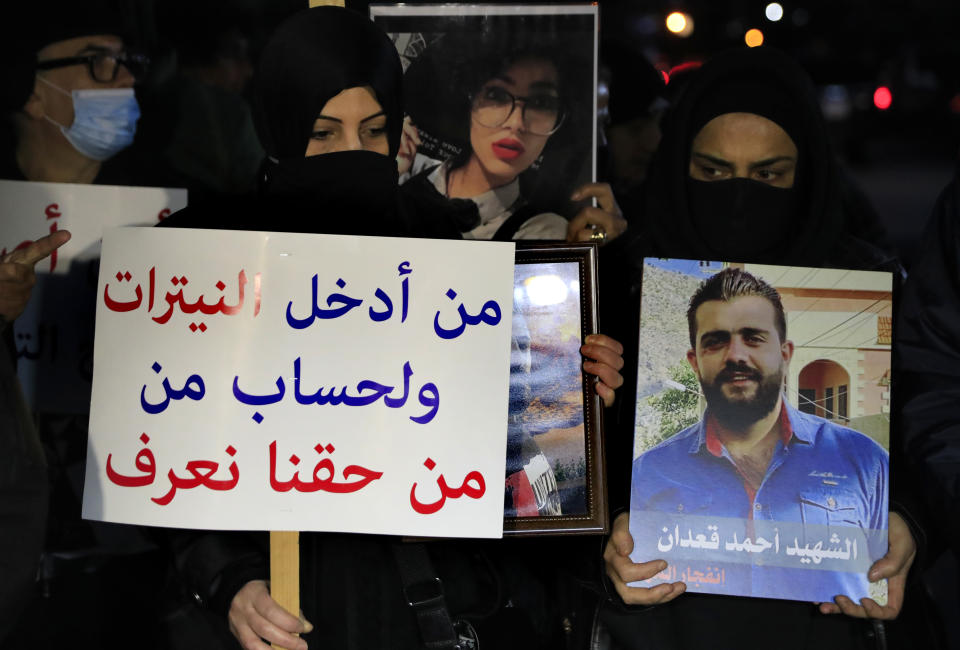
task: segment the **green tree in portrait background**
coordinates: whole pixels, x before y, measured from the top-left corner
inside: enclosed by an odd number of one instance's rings
[[[670,379],[678,384],[682,385],[685,389],[669,388],[649,399],[649,404],[659,416],[660,423],[659,430],[649,442],[651,447],[669,438],[673,435],[696,422],[700,418],[699,400],[700,386],[695,374],[688,363],[683,363],[670,367]]]

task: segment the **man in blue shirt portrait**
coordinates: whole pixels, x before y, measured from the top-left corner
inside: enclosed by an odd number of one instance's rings
[[[772,286],[739,268],[727,267],[701,284],[691,299],[687,312],[691,347],[686,356],[700,383],[707,407],[702,419],[634,460],[629,532],[636,541],[632,557],[637,563],[661,556],[672,565],[659,578],[685,582],[690,589],[706,592],[829,602],[840,593],[858,602],[862,597],[882,598],[882,589],[871,588],[866,576],[869,566],[887,552],[888,500],[888,453],[864,434],[819,417],[797,411],[784,397],[784,380],[795,348],[787,338],[786,320],[779,294]]]

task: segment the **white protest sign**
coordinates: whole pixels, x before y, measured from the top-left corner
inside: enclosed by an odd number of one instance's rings
[[[29,403],[37,410],[62,413],[85,413],[89,406],[93,345],[93,331],[97,262],[103,228],[126,225],[152,225],[170,213],[186,206],[187,190],[144,187],[132,187],[0,180],[0,257],[56,230],[69,230],[72,236],[70,241],[36,266],[37,281],[27,308],[14,324],[20,380]]]
[[[310,530],[436,536],[499,537],[502,533],[514,248],[512,243],[473,242],[153,228],[119,228],[105,234],[98,295],[93,392],[83,517],[122,523],[214,529]]]

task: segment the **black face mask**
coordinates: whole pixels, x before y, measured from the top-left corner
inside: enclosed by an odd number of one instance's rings
[[[687,195],[693,223],[703,242],[724,261],[775,261],[776,256],[787,248],[791,233],[798,226],[796,219],[799,212],[798,195],[794,188],[778,188],[750,179],[735,178],[721,181],[687,180]]]
[[[395,220],[398,173],[394,158],[373,152],[352,150],[266,163],[263,188],[264,194],[281,202],[300,206],[309,213],[311,219],[321,219],[314,231],[321,232],[351,234],[393,234],[400,226]]]

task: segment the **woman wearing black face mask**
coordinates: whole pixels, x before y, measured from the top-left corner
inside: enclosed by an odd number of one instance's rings
[[[618,256],[602,274],[625,281],[618,289],[607,288],[608,306],[619,311],[605,314],[626,331],[636,332],[642,261],[645,256],[893,271],[898,280],[901,268],[893,255],[870,242],[877,229],[845,205],[847,186],[831,150],[813,87],[803,70],[787,56],[767,47],[725,53],[707,62],[694,74],[680,99],[664,119],[663,137],[645,187],[639,228],[603,251]],[[650,589],[624,587],[627,582],[652,576],[620,552],[629,538],[626,514],[616,517],[613,535],[605,550],[606,573],[617,593],[599,615],[620,647],[697,648],[729,648],[755,645],[758,638],[775,638],[780,648],[870,648],[878,628],[857,618],[894,618],[902,605],[906,578],[920,534],[900,504],[911,500],[899,484],[891,493],[890,546],[881,577],[890,577],[890,608],[866,607],[841,597],[834,603],[820,604],[688,594],[677,584]],[[617,442],[630,436],[614,435],[608,455],[609,488],[614,506],[626,506],[630,476],[630,449],[616,449]],[[621,409],[614,428],[633,432],[633,409]],[[622,340],[635,345],[623,355],[629,360],[638,357],[634,337],[623,334]],[[660,605],[650,610],[622,610],[622,605]],[[900,448],[891,440],[891,455],[896,456]]]
[[[875,214],[854,198],[857,191],[841,169],[832,150],[813,84],[800,66],[786,54],[767,47],[729,51],[710,60],[693,73],[680,97],[664,116],[661,141],[639,200],[640,213],[631,216],[637,226],[605,248],[604,276],[622,284],[605,291],[606,296],[627,294],[637,301],[644,256],[901,271],[895,255],[884,246],[883,230]],[[605,321],[625,319],[630,312],[618,306],[627,304],[621,299],[609,304],[618,312],[607,314]]]
[[[620,323],[613,336],[629,343],[633,340],[644,256],[865,269],[902,271],[894,254],[878,245],[883,241],[882,229],[874,213],[852,208],[855,189],[843,174],[832,150],[813,85],[803,69],[785,53],[766,47],[730,51],[714,57],[694,72],[679,98],[663,117],[661,141],[639,199],[639,214],[630,215],[636,226],[603,249],[602,272],[609,283],[603,294],[615,297],[601,306],[604,322]]]
[[[636,226],[604,248],[601,263],[608,283],[601,306],[604,322],[618,324],[613,336],[629,343],[633,340],[644,256],[867,269],[901,269],[894,255],[871,242],[881,241],[875,216],[847,208],[851,187],[842,174],[833,153],[812,82],[800,66],[786,54],[767,47],[729,51],[714,57],[694,72],[676,103],[664,115],[661,140],[639,199],[640,213],[630,216]]]
[[[398,177],[395,160],[401,131],[401,66],[390,40],[364,16],[338,7],[319,7],[295,14],[279,26],[262,53],[254,87],[254,118],[259,138],[268,156],[263,164],[259,190],[255,196],[192,205],[161,222],[163,227],[179,227],[390,236],[425,234],[403,219],[397,200]],[[283,609],[270,597],[267,582],[267,541],[264,533],[173,531],[170,537],[176,567],[182,584],[213,614],[214,628],[225,634],[226,628],[244,648],[269,648],[266,642],[297,650],[322,643],[329,647],[387,647],[379,641],[385,629],[401,643],[418,635],[411,614],[405,611],[390,546],[377,537],[309,534],[301,535],[302,604],[307,617],[317,624],[317,629]],[[349,621],[352,615],[372,615],[365,608],[382,604],[380,593],[395,593],[399,606],[380,613],[376,625],[358,628]]]
[[[217,204],[194,205],[169,217],[162,226],[395,236],[448,236],[435,226],[428,206],[413,213],[398,201],[396,158],[401,130],[401,64],[392,43],[371,21],[356,13],[337,7],[319,7],[295,14],[279,27],[263,51],[255,84],[254,113],[258,133],[268,157],[257,196]],[[403,649],[421,647],[421,633],[415,612],[407,603],[389,537],[305,533],[300,537],[302,608],[315,627],[285,611],[270,597],[266,581],[266,535],[252,533],[177,531],[171,535],[175,564],[186,589],[215,614],[218,629],[227,627],[244,648],[268,649],[267,642],[298,650],[306,647]],[[430,545],[429,555],[442,581],[452,616],[468,611],[489,615],[497,611],[527,574],[520,563],[518,571],[493,570],[488,557],[501,561],[501,546],[487,547],[488,553],[478,553],[479,543],[464,541]],[[523,633],[533,625],[523,620],[516,627],[515,647],[537,647]],[[621,377],[611,368],[612,376],[601,370],[607,383],[618,384]],[[508,617],[526,610],[518,606],[509,608]]]
[[[831,148],[813,85],[803,70],[789,56],[769,48],[736,50],[717,56],[701,67],[664,121],[663,136],[644,195],[642,222],[650,247],[657,253],[677,257],[871,268],[893,257],[863,242],[877,242],[875,223],[865,228],[864,216],[846,207],[844,197],[849,188]]]
[[[363,17],[348,11],[332,9],[306,12],[280,26],[262,54],[254,84],[253,106],[256,131],[266,152],[258,195],[211,205],[194,205],[171,216],[163,225],[193,227],[395,236],[414,234],[397,212],[397,171],[393,158],[398,150],[402,115],[400,104],[401,67],[390,42],[382,32],[367,25]]]

